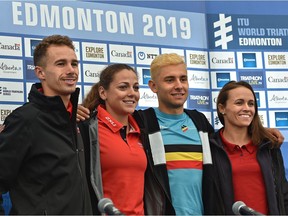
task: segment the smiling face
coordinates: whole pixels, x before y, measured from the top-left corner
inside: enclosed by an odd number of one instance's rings
[[[122,116],[128,116],[128,114],[132,114],[134,112],[137,105],[140,97],[139,90],[139,85],[137,76],[135,72],[127,69],[124,69],[114,74],[113,79],[108,88],[109,89],[104,89],[102,85],[99,88],[99,94],[101,98],[105,101],[106,110],[116,119],[121,122]]]
[[[184,64],[178,64],[176,65],[169,65],[161,68],[157,73],[154,80],[149,80],[149,86],[152,91],[157,94],[159,105],[159,109],[163,112],[169,114],[181,114],[183,111],[183,106],[187,98],[189,85],[188,84],[186,65]]]
[[[254,96],[250,89],[241,86],[236,88],[229,90],[228,95],[228,97],[225,104],[218,104],[218,108],[221,113],[224,113],[223,117],[224,119],[225,128],[235,128],[235,127],[239,128],[248,127],[251,123],[254,117],[255,113],[255,108],[256,102],[254,98]]]
[[[74,50],[67,46],[63,45],[60,46],[56,45],[51,45],[48,49],[45,57],[45,61],[42,66],[35,66],[35,72],[37,76],[41,81],[44,93],[47,96],[54,96],[58,95],[64,100],[70,99],[70,94],[74,92],[77,84],[79,73],[78,65],[78,61]]]

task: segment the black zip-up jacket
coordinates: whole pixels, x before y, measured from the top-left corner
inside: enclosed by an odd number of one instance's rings
[[[166,166],[166,163],[158,164],[154,164],[153,153],[151,147],[155,141],[160,142],[162,141],[156,138],[157,136],[161,136],[160,131],[160,127],[157,118],[156,114],[153,108],[149,108],[145,110],[139,110],[139,113],[143,119],[144,125],[149,135],[149,145],[146,150],[150,168],[150,172],[152,172],[160,186],[160,188],[155,192],[159,198],[155,204],[161,206],[165,215],[175,215],[175,211],[172,203],[170,191],[168,174]],[[204,114],[196,110],[192,110],[184,109],[184,111],[191,119],[194,123],[200,135],[202,144],[203,152],[203,164],[210,163],[211,158],[208,139],[209,134],[214,133],[214,129],[208,121]],[[164,145],[162,142],[163,147],[164,149]],[[204,147],[208,147],[208,149]]]
[[[206,198],[204,200],[204,210],[205,214],[216,215],[233,215],[232,207],[234,203],[234,196],[232,178],[232,170],[229,158],[224,148],[219,133],[220,129],[210,140],[212,159],[213,163],[203,167],[204,170],[203,175],[203,193]],[[282,154],[279,148],[270,149],[270,143],[267,142],[260,145],[256,156],[263,174],[268,202],[269,214],[276,215],[288,215],[288,188],[283,162]]]
[[[88,120],[78,123],[80,129],[84,144],[85,155],[86,161],[86,170],[92,206],[93,210],[93,214],[100,214],[97,205],[100,199],[103,198],[103,190],[101,172],[100,155],[100,151],[98,135],[98,125],[97,112],[95,111]],[[144,205],[145,215],[163,215],[167,214],[166,209],[165,203],[163,200],[165,196],[160,185],[156,180],[154,173],[151,169],[152,167],[150,158],[147,158],[148,162],[147,168],[145,173],[144,200]],[[146,130],[140,117],[137,110],[132,114],[140,128],[142,144],[147,154],[149,146],[149,141]]]
[[[20,214],[39,215],[43,214],[58,215],[70,215],[74,214],[81,215],[91,213],[91,209],[85,174],[83,173],[84,159],[83,147],[79,146],[79,139],[76,127],[76,111],[79,92],[78,88],[71,96],[71,102],[73,106],[73,112],[71,118],[59,96],[51,97],[47,97],[38,91],[41,86],[40,82],[33,85],[29,94],[29,102],[18,108],[9,115],[5,120],[5,128],[0,134],[0,193],[9,191],[12,202],[12,208],[10,214]]]

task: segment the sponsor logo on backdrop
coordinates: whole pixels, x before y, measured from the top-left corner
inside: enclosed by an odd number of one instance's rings
[[[128,58],[132,58],[132,56],[133,52],[131,51],[119,51],[115,49],[111,51],[111,56],[116,57],[125,58],[130,59]]]
[[[31,51],[30,49],[31,55],[32,57],[34,53],[34,51],[36,47],[40,42],[41,40],[30,39],[30,47]]]
[[[199,108],[209,109],[210,107],[210,92],[206,91],[201,91],[189,90],[188,103],[190,108],[191,107],[192,107],[196,109]]]
[[[145,52],[141,52],[143,51],[139,52],[138,52],[137,56],[139,60],[143,60],[146,59],[146,55]]]
[[[110,62],[117,63],[123,63],[130,64],[134,64],[134,57],[133,46],[119,45],[111,44],[109,45],[110,55]]]
[[[83,64],[83,72],[84,82],[86,82],[95,83],[99,81],[101,71],[108,65],[88,64]]]
[[[287,88],[288,84],[288,75],[287,71],[279,71],[275,72],[266,72],[266,82],[267,88]]]
[[[239,80],[240,80],[244,81],[248,83],[254,88],[264,88],[263,76],[263,72],[254,72],[256,71],[250,72],[252,71],[248,72],[241,72],[240,70],[239,75]]]
[[[136,57],[137,63],[138,64],[145,64],[150,65],[154,58],[159,55],[159,48],[151,47],[142,47],[136,46],[136,53],[137,59]]]
[[[89,43],[83,42],[82,45],[82,57],[84,61],[90,61],[103,62],[107,62],[107,46],[106,44],[96,43]]]
[[[237,80],[236,71],[212,71],[210,72],[211,80],[211,88],[214,89],[219,89],[223,87],[226,83],[232,80]]]
[[[219,14],[219,19],[215,22],[213,24],[215,31],[214,30],[215,43],[215,47],[220,47],[224,50],[227,50],[228,48],[228,43],[232,41],[233,41],[232,29],[232,25],[228,25],[232,23],[232,18],[231,16],[227,16],[227,18],[225,14]]]
[[[275,112],[275,122],[276,127],[287,127],[288,125],[288,112]]]
[[[26,77],[26,79],[29,81],[39,81],[39,80],[34,71],[35,68],[33,60],[25,60]]]
[[[0,77],[2,78],[19,79],[23,79],[22,61],[23,60],[9,59],[1,59],[0,57]]]
[[[261,69],[263,68],[262,53],[260,52],[237,52],[238,68],[241,69],[245,69],[247,70],[252,68],[257,69]]]
[[[187,67],[199,68],[204,69],[208,69],[208,56],[207,52],[201,51],[197,51],[187,50],[186,53],[186,59]]]
[[[88,60],[89,58],[96,59],[104,59],[105,57],[104,48],[100,47],[92,47],[86,46],[86,54],[85,56]]]
[[[287,91],[267,91],[268,103],[269,108],[287,108],[288,106],[288,98]]]
[[[87,68],[84,72],[86,78],[87,77],[98,78],[98,80],[100,76],[100,72],[94,72],[88,69]]]
[[[210,87],[210,83],[209,74],[208,72],[198,71],[193,71],[189,70],[187,74],[188,74],[188,80],[190,89],[191,88],[200,88],[209,89]]]
[[[128,58],[132,58],[133,52],[134,51],[118,51],[115,49],[111,51],[111,56],[116,57],[125,58],[130,59]]]
[[[287,63],[288,53],[286,52],[264,52],[265,66],[265,68],[271,69],[276,68],[280,69],[283,68],[288,68],[288,61]]]
[[[257,66],[256,58],[256,54],[254,53],[242,53],[243,65],[244,68],[256,68]]]
[[[0,55],[13,56],[22,56],[22,42],[20,37],[12,37],[0,36]]]
[[[19,43],[8,43],[0,42],[0,48],[1,52],[3,49],[3,51],[16,50],[20,50],[21,48],[21,44]]]
[[[218,88],[222,87],[228,82],[231,80],[230,75],[230,73],[216,73],[216,78],[217,86]]]
[[[234,52],[211,52],[209,53],[210,61],[210,68],[215,69],[235,69],[235,57]]]
[[[156,107],[158,106],[158,102],[157,95],[150,90],[150,88],[142,88],[139,90],[140,94],[140,100],[139,98],[138,106],[143,107]]]
[[[143,60],[147,59],[150,60],[148,59],[152,60],[158,55],[156,54],[150,53],[146,53],[142,51],[138,52],[137,56],[139,60]]]
[[[151,69],[147,69],[143,68],[142,71],[143,81],[143,85],[148,85],[149,80],[151,79],[150,70]]]
[[[24,102],[24,96],[23,83],[21,82],[4,82],[0,81],[0,101],[15,102]]]

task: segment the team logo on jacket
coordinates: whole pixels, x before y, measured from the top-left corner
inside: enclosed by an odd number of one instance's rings
[[[183,132],[186,132],[188,129],[189,128],[185,125],[182,125],[181,128]]]

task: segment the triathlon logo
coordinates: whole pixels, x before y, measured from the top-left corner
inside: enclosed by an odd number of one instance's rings
[[[218,29],[220,30],[215,30],[214,34],[215,42],[215,47],[217,47],[222,46],[220,47],[224,50],[227,50],[229,41],[230,42],[233,41],[233,35],[228,35],[228,33],[232,32],[232,25],[228,25],[232,20],[231,16],[225,17],[225,14],[219,14],[219,20],[213,23],[214,29]]]

